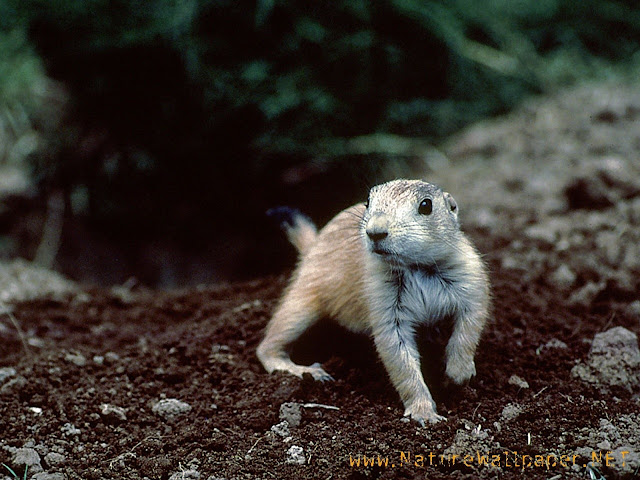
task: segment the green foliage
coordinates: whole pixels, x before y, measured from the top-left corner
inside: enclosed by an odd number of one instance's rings
[[[2,466],[6,468],[13,477],[16,480],[20,480],[20,478],[15,472],[15,471],[5,464],[3,462]],[[25,468],[24,475],[22,480],[26,480],[27,479],[28,465]]]
[[[30,117],[39,107],[42,94],[45,88],[45,82],[46,78],[41,60],[35,53],[24,32],[20,28],[7,31],[0,31],[0,129],[10,129],[13,136],[19,136],[25,129]]]
[[[172,0],[10,0],[1,3],[2,27],[45,23],[66,34],[55,50],[55,56],[72,54],[79,58],[110,50],[161,43],[179,54],[189,80],[203,89],[206,111],[216,120],[235,116],[234,112],[251,110],[261,116],[251,143],[261,150],[274,145],[308,145],[329,136],[351,136],[381,131],[437,136],[447,134],[472,120],[510,108],[525,95],[609,72],[620,62],[636,62],[636,36],[640,30],[640,14],[631,1],[595,0],[429,0],[383,0],[375,2],[344,0],[321,4],[309,1],[261,0],[256,1]],[[15,31],[0,37],[2,47],[0,95],[10,99],[26,77],[37,78],[38,60],[24,56],[18,69],[7,59],[23,39]],[[95,72],[102,77],[110,72]]]
[[[230,109],[259,108],[266,126],[253,141],[261,149],[305,151],[323,138],[337,136],[345,137],[380,131],[437,137],[451,133],[471,121],[509,109],[528,94],[557,88],[584,79],[619,74],[637,61],[635,36],[640,30],[640,17],[632,2],[549,0],[491,0],[450,0],[446,1],[392,0],[373,2],[338,1],[318,7],[314,2],[268,1],[258,2],[253,23],[230,20],[237,32],[233,37],[214,35],[215,41],[199,46],[203,58],[224,58],[234,51],[233,64],[208,63],[201,68],[211,100]],[[245,45],[252,43],[256,48],[233,48],[230,37]],[[217,13],[224,17],[228,13],[220,9]]]

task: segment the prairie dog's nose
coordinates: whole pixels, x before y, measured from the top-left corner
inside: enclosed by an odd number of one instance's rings
[[[368,236],[372,241],[376,242],[385,238],[389,235],[387,231],[373,231],[367,230],[367,234]]]
[[[384,215],[376,215],[371,217],[367,224],[366,229],[366,234],[372,241],[376,242],[382,240],[388,236],[388,221]]]

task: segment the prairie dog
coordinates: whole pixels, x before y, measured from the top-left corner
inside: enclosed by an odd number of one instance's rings
[[[351,330],[372,334],[377,351],[404,405],[404,414],[422,425],[426,422],[435,423],[446,418],[437,413],[435,403],[422,375],[414,328],[421,324],[433,324],[445,318],[453,319],[453,329],[446,348],[446,374],[455,384],[462,384],[475,375],[475,351],[488,315],[489,301],[489,282],[483,260],[459,228],[457,204],[451,195],[432,184],[417,180],[396,180],[371,188],[367,202],[355,205],[341,212],[317,233],[310,219],[294,210],[284,210],[283,228],[301,254],[299,264],[266,330],[265,337],[257,349],[257,356],[268,373],[281,370],[300,377],[307,372],[320,381],[333,379],[318,363],[308,366],[297,365],[291,361],[285,349],[316,321],[329,316]]]

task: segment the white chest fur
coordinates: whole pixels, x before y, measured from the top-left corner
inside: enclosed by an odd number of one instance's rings
[[[436,272],[430,273],[420,271],[402,270],[393,273],[397,287],[396,316],[400,322],[405,322],[409,324],[432,324],[453,313],[458,302],[455,285]]]
[[[377,275],[373,277],[380,280],[371,283],[368,295],[371,308],[371,316],[370,321],[374,331],[380,328],[385,329],[392,326],[411,329],[421,324],[433,324],[448,316],[453,315],[460,308],[464,308],[459,284],[438,271],[428,271],[403,268],[393,268],[380,263],[371,267],[377,270]]]

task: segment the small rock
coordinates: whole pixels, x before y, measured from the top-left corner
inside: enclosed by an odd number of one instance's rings
[[[215,344],[211,346],[211,353],[215,354],[224,353],[229,353],[231,349],[228,345]]]
[[[291,436],[290,433],[289,424],[288,422],[283,420],[279,423],[274,425],[271,427],[271,431],[284,438]]]
[[[285,421],[289,424],[290,427],[294,428],[300,425],[301,420],[302,416],[301,411],[301,406],[299,403],[291,402],[285,402],[280,407],[279,416],[280,420]]]
[[[545,344],[540,346],[536,350],[536,354],[539,355],[545,350],[560,349],[567,349],[568,345],[564,342],[555,338],[553,338]]]
[[[501,414],[501,419],[508,422],[516,418],[522,413],[523,409],[519,404],[509,403],[511,404],[506,405],[503,410]]]
[[[97,365],[102,366],[104,363],[104,356],[96,355],[93,358],[93,362]]]
[[[516,270],[521,268],[521,263],[515,256],[507,254],[505,254],[502,259],[501,264],[501,265],[503,269],[512,270]]]
[[[34,347],[40,349],[40,348],[44,348],[46,344],[45,343],[43,339],[36,337],[30,337],[27,339],[27,343],[30,347]]]
[[[598,176],[608,188],[616,193],[618,197],[625,198],[631,198],[640,195],[640,182],[638,179],[637,172],[630,172],[627,163],[620,158],[614,157],[608,157],[603,160],[597,172]]]
[[[306,463],[306,459],[304,455],[304,449],[301,447],[296,445],[292,445],[287,451],[286,459],[286,463],[289,464],[303,465]]]
[[[70,352],[65,355],[65,360],[68,362],[80,367],[84,367],[86,365],[87,361],[85,357],[82,355],[83,354]]]
[[[603,282],[594,283],[596,282],[589,282],[583,286],[583,287],[576,291],[571,294],[568,300],[569,304],[578,306],[589,307],[598,294],[605,289],[607,283]]]
[[[43,473],[38,473],[32,476],[30,480],[66,480],[66,475],[62,473],[51,473],[41,472]]]
[[[66,460],[65,456],[59,453],[55,452],[49,452],[44,458],[46,465],[50,467],[54,466],[58,466],[64,464]]]
[[[524,233],[527,237],[533,240],[537,240],[545,242],[549,244],[554,244],[557,239],[557,232],[545,225],[541,224],[536,224],[527,228]]]
[[[553,348],[560,349],[567,349],[568,345],[564,342],[556,338],[553,338],[543,346],[548,349],[555,349]]]
[[[174,473],[168,480],[200,480],[201,476],[200,472],[190,469]]]
[[[104,361],[106,365],[111,365],[115,363],[120,360],[120,356],[117,353],[113,352],[106,352],[104,356]]]
[[[567,265],[563,264],[551,274],[551,279],[552,283],[558,287],[562,289],[568,289],[576,282],[577,276]]]
[[[627,306],[626,311],[630,316],[635,317],[640,320],[640,300],[636,300],[631,303]]]
[[[631,391],[640,384],[640,352],[636,334],[622,327],[616,327],[595,335],[586,364],[578,364],[572,370],[572,375],[586,382],[612,386],[622,386]]]
[[[475,213],[475,217],[474,219],[477,225],[481,227],[491,229],[495,229],[498,222],[497,221],[500,217],[494,213],[491,209],[487,208],[481,208]]]
[[[17,372],[14,368],[10,367],[2,367],[4,368],[0,368],[0,384],[4,383],[5,381],[11,377],[15,376]]]
[[[244,303],[240,306],[236,307],[232,310],[233,313],[237,313],[254,308],[260,308],[262,304],[261,300],[257,299],[256,300],[249,302]]]
[[[614,231],[600,231],[595,236],[595,243],[598,251],[604,254],[604,257],[610,265],[617,265],[621,263],[622,254],[625,250],[623,243],[621,242],[619,233]]]
[[[19,448],[14,452],[12,461],[14,465],[23,465],[28,468],[28,471],[32,473],[38,473],[43,471],[41,464],[41,460],[39,455],[35,449],[31,448]]]
[[[116,406],[109,404],[102,404],[100,407],[100,411],[103,416],[108,417],[122,421],[126,421],[127,419],[126,413],[124,408]]]
[[[528,389],[529,385],[527,381],[516,375],[512,375],[509,379],[508,382],[509,384],[517,386],[524,389]]]
[[[163,399],[153,405],[152,410],[155,413],[166,419],[169,419],[177,416],[188,413],[192,408],[189,404],[176,399]]]
[[[452,444],[445,448],[443,452],[445,458],[451,461],[452,455],[457,455],[461,457],[468,454],[470,452],[499,450],[500,446],[489,433],[487,430],[483,430],[481,425],[476,425],[468,421],[464,420],[464,428],[461,428],[456,431]],[[499,469],[489,463],[488,467],[493,470]]]
[[[0,389],[0,395],[4,395],[13,394],[21,389],[27,385],[27,380],[22,376],[18,376],[11,379],[4,384]]]
[[[65,436],[77,436],[81,434],[81,430],[75,427],[73,424],[69,423],[65,423],[61,428],[61,430]]]

